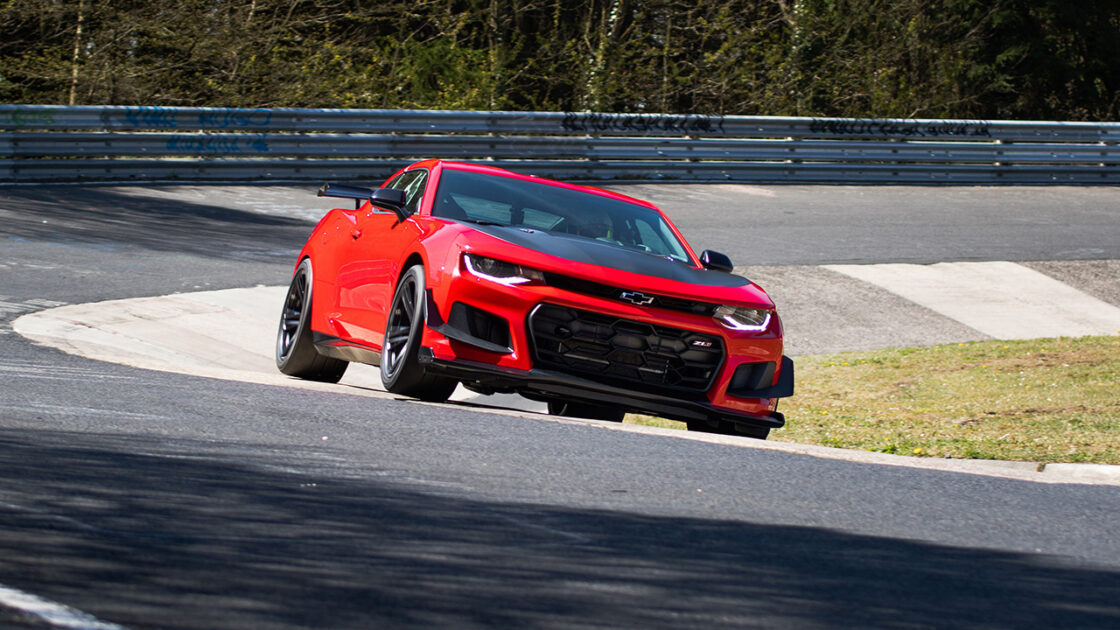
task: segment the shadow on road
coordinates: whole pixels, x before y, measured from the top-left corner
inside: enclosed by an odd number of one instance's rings
[[[110,248],[118,244],[165,252],[193,254],[214,258],[270,261],[294,259],[314,225],[304,221],[194,202],[180,198],[155,198],[124,194],[111,188],[59,186],[0,189],[0,234],[35,240],[99,244]],[[221,199],[221,188],[216,186],[214,198]]]
[[[280,460],[168,456],[168,444],[144,438],[0,430],[0,584],[35,593],[127,626],[179,628],[279,627],[605,627],[1112,628],[1120,626],[1120,574],[1073,566],[1058,559],[869,537],[827,530],[467,500],[446,489],[421,494],[392,483],[392,471],[338,469],[321,457],[323,469],[284,470]],[[174,444],[177,452],[214,452],[215,444]]]

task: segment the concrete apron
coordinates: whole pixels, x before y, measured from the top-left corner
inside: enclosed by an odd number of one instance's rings
[[[215,378],[383,398],[397,398],[382,389],[377,368],[353,363],[339,385],[315,383],[287,377],[276,370],[273,356],[280,309],[286,287],[254,287],[63,306],[24,315],[12,323],[16,332],[41,344],[84,357],[143,368]],[[930,325],[920,318],[891,317],[889,327],[924,326],[919,338],[930,344],[957,341],[962,327],[975,332],[975,338],[1016,339],[1061,336],[1120,334],[1120,309],[1032,269],[1012,262],[944,263],[933,265],[835,265],[822,268],[800,268],[799,282],[840,274],[886,291],[951,322],[957,329],[942,340],[929,338]],[[542,415],[545,406],[513,395],[480,397],[459,387],[448,404],[452,409],[468,405],[479,411],[520,415],[546,421],[594,425],[605,429],[630,431],[746,447],[761,448],[857,462],[924,468],[1055,483],[1120,484],[1120,466],[1018,462],[919,458],[566,418]],[[782,268],[767,268],[763,274],[781,285]],[[797,292],[795,286],[777,286],[770,294]],[[802,329],[817,329],[819,325],[801,321]],[[814,347],[809,339],[800,345]]]

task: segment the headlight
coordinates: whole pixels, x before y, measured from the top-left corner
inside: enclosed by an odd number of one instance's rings
[[[464,265],[467,271],[474,276],[505,285],[516,285],[528,283],[544,284],[545,280],[542,271],[499,260],[468,253],[463,256]]]
[[[770,322],[771,312],[770,310],[722,305],[717,307],[714,313],[714,318],[727,328],[744,331],[764,331]]]

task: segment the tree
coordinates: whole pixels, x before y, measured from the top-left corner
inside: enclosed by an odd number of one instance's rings
[[[880,117],[1115,119],[1120,115],[1120,6],[1112,0],[1084,0],[1074,10],[1060,0],[511,0],[177,0],[0,0],[0,101],[25,103],[550,110]]]

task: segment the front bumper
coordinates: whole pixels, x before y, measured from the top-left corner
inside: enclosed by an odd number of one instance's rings
[[[450,247],[455,253],[429,265],[426,326],[422,343],[428,369],[458,379],[477,391],[518,391],[530,398],[611,404],[630,410],[681,420],[729,420],[759,428],[783,426],[782,416],[776,412],[779,399],[793,393],[793,363],[782,356],[782,327],[775,315],[766,331],[736,331],[720,326],[710,315],[628,302],[555,284],[502,284],[470,274],[461,264],[462,252]],[[715,373],[705,388],[698,386],[699,376],[691,382],[666,376],[666,381],[658,383],[658,370],[643,370],[652,379],[639,381],[613,370],[594,373],[570,362],[565,370],[553,355],[542,361],[533,330],[533,312],[541,306],[578,311],[626,322],[615,347],[630,350],[631,323],[647,327],[676,329],[684,340],[720,338],[725,352],[720,362],[700,362],[699,369]],[[472,320],[471,308],[486,314],[485,322]],[[634,287],[658,296],[657,287]],[[692,367],[695,354],[690,349],[687,364]],[[618,365],[632,365],[628,361],[618,360]],[[508,329],[508,334],[494,332]]]
[[[429,348],[420,348],[418,359],[426,371],[464,381],[484,383],[488,387],[502,391],[515,391],[529,398],[558,399],[586,403],[607,404],[675,420],[725,421],[752,428],[779,428],[784,426],[784,415],[774,410],[766,414],[755,414],[719,407],[703,401],[687,400],[622,388],[561,373],[537,368],[523,370],[463,359],[437,359]],[[789,379],[792,384],[792,361],[789,365]]]

